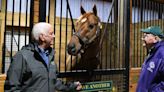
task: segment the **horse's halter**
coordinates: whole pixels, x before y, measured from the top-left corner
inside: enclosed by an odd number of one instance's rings
[[[86,37],[82,37],[80,34],[80,32],[83,30],[79,30],[73,34],[74,36],[78,37],[80,43],[84,48],[88,46],[86,45],[88,45],[94,41],[100,34],[101,29],[100,28],[100,24],[101,26],[100,22],[99,22],[95,24],[91,24],[92,26],[96,26],[97,27],[96,34],[90,38],[90,39]]]

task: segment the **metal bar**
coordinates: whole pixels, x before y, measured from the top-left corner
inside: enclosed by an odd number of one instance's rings
[[[39,6],[39,22],[46,22],[46,0],[40,0],[39,3],[40,1]]]
[[[155,22],[155,11],[157,11],[153,8],[155,8],[155,2],[152,2],[152,6],[153,18],[153,22],[152,20],[153,24],[153,25],[157,24]]]
[[[126,74],[125,72],[126,79],[125,77],[126,81],[125,84],[126,82],[125,86],[126,84],[126,89],[125,87],[126,90],[124,91],[129,92],[129,58],[130,54],[129,56],[130,48],[130,0],[125,0],[125,7],[124,5],[125,9],[125,17],[126,15],[125,19],[125,23],[124,27],[125,29],[123,30],[126,30],[125,43],[126,41],[125,46],[125,64],[126,72],[125,70]]]
[[[63,0],[61,0],[61,4],[60,15],[60,27],[59,40],[59,70],[60,72],[61,62],[60,64],[61,60],[61,39],[62,33],[61,35],[62,31],[62,14],[63,6],[62,8]]]
[[[15,5],[14,4],[15,0],[13,0],[13,4],[12,7],[13,5],[12,10],[12,24],[11,37],[11,43],[10,47],[11,45],[10,52],[11,50],[10,57],[10,62],[12,58],[12,54],[13,48],[12,50],[13,46],[13,38],[14,32],[13,34],[14,28],[13,29],[14,23],[14,11]]]
[[[141,64],[141,59],[140,58],[142,54],[142,50],[141,52],[142,48],[142,45],[140,44],[141,42],[141,36],[143,36],[139,33],[142,33],[140,31],[142,27],[143,21],[144,23],[143,18],[143,0],[140,0],[140,19],[138,23],[139,24],[138,33],[138,39],[137,37],[138,41],[138,45],[139,45],[138,49],[137,53],[138,51],[138,66],[137,66],[138,68]]]
[[[54,2],[54,36],[56,33],[56,0]],[[55,37],[54,39],[54,45],[55,43]],[[53,46],[54,48],[55,50],[55,45]]]
[[[71,18],[73,32],[75,32],[75,26],[74,25],[72,16],[69,4],[68,0],[66,0],[68,6],[68,10],[70,15],[70,20]]]
[[[2,59],[2,73],[5,73],[5,67],[6,53],[6,31],[7,27],[6,29],[7,22],[6,24],[7,20],[7,9],[8,11],[7,6],[8,0],[6,0],[5,4],[6,2],[5,9],[5,21],[4,25],[5,23],[4,36],[3,46],[2,49],[3,47],[2,52],[3,50]]]
[[[140,0],[140,14],[141,18],[140,16],[140,21],[143,22],[143,1],[145,0]]]
[[[96,69],[92,71],[82,70],[80,70],[76,71],[78,70],[64,72],[60,72],[58,76],[60,78],[68,77],[72,77],[77,76],[77,77],[79,76],[82,77],[83,76],[96,75],[94,76],[99,75],[108,75],[121,74],[125,74],[126,73],[126,69],[124,68],[118,68],[120,69],[117,68],[115,69],[106,69],[96,70]]]
[[[151,0],[151,6],[150,4],[151,8],[151,14],[150,15],[151,25],[153,25],[153,18],[152,20],[153,10],[152,12],[153,8],[153,2]]]
[[[133,43],[134,41],[133,46],[134,46],[133,51],[133,67],[135,67],[136,63],[136,57],[135,59],[136,56],[135,51],[136,45],[135,41],[136,43],[135,35],[136,35],[135,31],[136,31],[135,27],[136,29],[135,23],[136,19],[135,21],[136,13],[136,9],[135,8],[137,8],[136,1],[137,0],[133,0],[134,4],[134,26],[133,29],[134,33],[133,31],[134,35],[133,33],[134,37],[133,35],[134,40]]]
[[[158,10],[157,9],[158,13],[158,25],[160,25],[160,23],[159,19],[161,19],[161,14],[160,3],[157,4]]]
[[[162,13],[162,24],[161,22],[163,30],[164,30],[164,4],[162,7],[161,5]]]
[[[21,23],[21,5],[22,1],[21,3],[22,0],[20,0],[19,11],[19,21],[18,34],[18,52],[20,48],[20,35],[21,25],[20,27]]]
[[[144,7],[145,5],[144,10],[145,8],[144,17],[144,23],[143,27],[144,29],[147,25],[148,20],[146,20],[146,15],[148,12],[148,4],[147,0],[144,1]],[[140,63],[141,63],[140,67],[141,67],[143,60],[144,62],[145,50],[143,46],[142,45],[143,54],[142,52],[142,57]],[[146,25],[145,26],[145,24],[146,24]]]
[[[112,68],[112,31],[113,33],[112,25],[113,27],[112,22],[110,22],[111,23],[110,28],[111,31],[109,31],[110,35],[110,37],[109,38],[111,39],[109,39],[110,43],[111,47],[110,45],[109,52],[110,52],[109,57],[110,64],[110,68]],[[112,17],[109,18],[112,20]],[[108,23],[110,23],[108,22],[106,22]]]
[[[147,22],[148,22],[146,27],[148,27],[149,23],[148,14],[150,12],[147,12]],[[150,9],[150,2],[147,0],[148,5],[147,3],[148,9],[149,11]]]
[[[105,63],[105,70],[107,68],[108,64],[108,55],[107,57],[108,53],[108,41],[106,38],[105,42],[106,40],[105,50],[106,48],[105,53],[105,61],[104,59]],[[106,37],[107,38],[107,34]]]
[[[49,3],[48,8],[48,23],[50,23],[50,6],[51,0],[47,0],[49,1],[48,5]]]
[[[17,47],[18,45],[18,44],[14,36],[13,35],[13,40],[15,43]]]
[[[67,35],[68,29],[67,25],[68,27],[68,5],[66,5],[67,9],[66,10],[66,24],[65,37],[65,42],[66,40],[65,45],[65,49],[67,48],[67,37],[68,33]],[[65,50],[65,73],[67,69],[66,63],[67,55],[67,51]],[[69,67],[69,66],[68,65],[68,67]]]
[[[161,11],[162,11],[162,23],[161,23],[162,24],[162,29],[164,30],[164,4],[161,7],[162,10]],[[164,32],[164,31],[163,32]]]
[[[139,28],[139,24],[140,16],[140,11],[139,13],[140,9],[140,5],[139,0],[137,2],[138,7],[137,5],[138,9],[137,14],[137,21],[136,25],[137,23],[136,33],[137,37],[136,35],[136,51],[137,49],[136,54],[136,58],[137,56],[136,61],[137,62],[136,66],[140,65],[138,63],[139,58],[138,60],[138,52],[139,54],[138,50],[139,48],[138,44],[139,46],[138,41],[139,35],[138,37],[139,33],[138,35]]]
[[[109,24],[106,24],[103,32],[102,37],[100,40],[100,45],[99,43],[100,49],[101,51],[101,46],[103,43],[104,35],[106,34],[107,26]],[[109,10],[109,14],[108,18],[107,23],[109,23],[109,20],[111,15],[112,9],[114,5],[114,0],[112,0],[111,8]]]
[[[75,31],[74,21],[73,20],[70,8],[68,0],[66,0],[66,2],[68,6],[68,8],[67,6],[70,16],[70,17],[72,24],[71,28],[72,27],[71,29],[73,30],[71,34],[71,37]],[[71,56],[71,71],[72,69],[72,54]]]
[[[118,35],[116,39],[119,41],[117,43],[118,44],[118,54],[117,53],[114,53],[114,55],[118,55],[118,56],[115,56],[116,59],[113,61],[117,63],[115,65],[119,64],[117,62],[119,62],[120,61],[120,57],[121,55],[120,54],[121,54],[121,47],[123,45],[122,42],[120,42],[121,41],[121,37],[123,37],[121,36],[122,33],[121,32],[120,29],[121,27],[120,26],[123,24],[121,22],[122,19],[121,18],[123,17],[121,16],[121,11],[124,11],[122,10],[121,6],[123,6],[121,5],[122,3],[120,3],[120,5],[119,5],[119,14],[120,14],[120,16],[118,17],[118,21],[117,24],[116,23],[114,23],[115,30],[118,30],[118,32],[116,33]],[[118,26],[118,29],[117,26]],[[121,0],[120,1],[121,2]],[[116,57],[118,57],[116,58]],[[118,3],[118,2],[117,3]],[[115,4],[116,5],[116,4]],[[119,24],[118,24],[119,23]],[[120,44],[121,43],[121,44]],[[118,58],[118,59],[117,58]],[[117,59],[117,60],[116,59]],[[121,64],[120,64],[121,65]],[[116,67],[115,68],[116,68]]]
[[[27,37],[26,39],[27,33],[27,18],[28,14],[27,16],[28,12],[28,0],[26,2],[26,13],[24,14],[26,14],[25,18],[26,16],[25,21],[25,46],[27,43]]]
[[[29,42],[31,42],[31,38],[33,38],[31,36],[31,32],[33,27],[33,23],[34,13],[34,0],[30,0],[30,25],[29,38]]]

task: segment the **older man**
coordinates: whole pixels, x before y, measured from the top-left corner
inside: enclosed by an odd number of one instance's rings
[[[5,92],[55,92],[55,90],[58,90],[66,92],[68,91],[70,92],[78,90],[82,89],[81,88],[81,84],[78,82],[66,84],[63,84],[63,82],[59,80],[57,80],[57,74],[56,64],[54,64],[54,51],[51,47],[52,44],[53,46],[54,33],[51,25],[47,23],[42,22],[34,25],[32,32],[33,38],[34,38],[34,42],[33,42],[28,45],[23,47],[22,50],[18,51],[16,55],[13,58],[7,74],[7,77],[5,83],[5,87],[4,85]]]
[[[164,92],[164,41],[162,41],[162,39],[164,36],[160,28],[161,27],[156,26],[152,26],[145,29],[141,30],[143,33],[143,37],[142,39],[144,43],[143,42],[143,46],[147,47],[149,53],[142,66],[142,69],[140,75],[136,92]]]

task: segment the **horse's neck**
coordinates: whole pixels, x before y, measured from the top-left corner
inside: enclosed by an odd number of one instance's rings
[[[99,52],[100,47],[99,46],[99,39],[97,39],[92,43],[85,49],[84,48],[84,53],[81,54],[81,58],[88,58],[86,59],[91,58],[96,57],[96,56]]]

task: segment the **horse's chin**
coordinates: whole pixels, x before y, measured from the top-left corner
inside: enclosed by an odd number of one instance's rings
[[[69,51],[68,50],[68,54],[71,55],[76,56],[81,53],[81,50],[79,50],[75,52]]]
[[[78,54],[74,53],[67,53],[70,55],[76,56]]]

